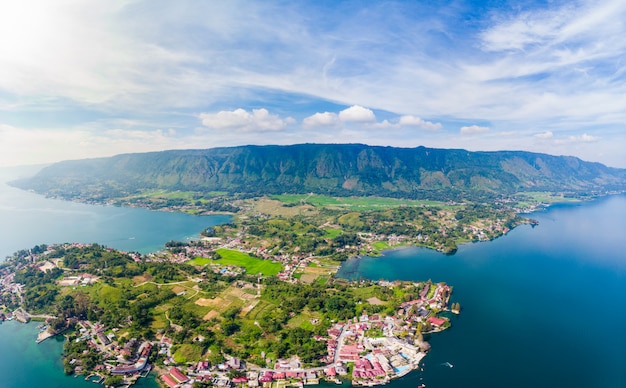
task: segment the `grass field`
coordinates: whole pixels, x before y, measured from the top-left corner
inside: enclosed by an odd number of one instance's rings
[[[360,298],[366,300],[374,296],[375,287],[356,287],[352,289],[352,292],[355,297]]]
[[[319,319],[321,315],[318,313],[312,313],[306,310],[300,313],[289,320],[287,324],[289,328],[294,328],[299,327],[310,330],[314,329],[314,324],[310,322],[313,319]]]
[[[375,250],[380,251],[391,248],[390,247],[390,245],[385,241],[377,241],[372,244],[372,246]]]
[[[260,300],[256,305],[248,314],[248,318],[256,320],[265,315],[275,308],[277,306],[274,304],[264,300]]]
[[[220,259],[211,261],[214,263],[222,265],[232,265],[245,268],[248,274],[261,274],[264,276],[270,276],[278,274],[284,267],[279,263],[275,263],[268,260],[263,260],[252,257],[247,254],[234,250],[220,248],[216,251],[221,257]]]
[[[565,202],[580,202],[580,199],[574,198],[567,198],[560,194],[556,194],[548,192],[521,192],[523,193],[518,193],[518,195],[527,197],[536,202],[547,203],[549,204]],[[521,201],[523,202],[518,203],[518,206],[523,207],[531,205],[533,203],[525,201]]]
[[[272,196],[271,198],[289,204],[304,203],[312,205],[316,207],[324,207],[359,210],[372,210],[397,207],[402,206],[444,206],[444,202],[417,200],[408,200],[391,198],[375,197],[333,197],[321,195],[296,195],[285,194]]]
[[[283,206],[287,203],[274,199],[270,199],[266,197],[256,199],[253,203],[255,211],[275,216],[290,217],[301,215],[311,216],[317,213],[317,209],[315,207],[308,204],[296,206]],[[286,204],[292,204],[291,202]]]
[[[197,257],[187,262],[187,264],[188,264],[196,266],[202,266],[214,263],[214,260],[207,258],[199,257]]]
[[[331,239],[332,239],[342,234],[344,232],[340,229],[324,229],[325,233],[324,238]]]

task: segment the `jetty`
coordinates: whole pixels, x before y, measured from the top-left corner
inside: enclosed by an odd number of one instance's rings
[[[39,332],[37,336],[36,343],[38,344],[42,342],[51,337],[55,336],[55,334],[50,332],[48,329],[47,329]]]

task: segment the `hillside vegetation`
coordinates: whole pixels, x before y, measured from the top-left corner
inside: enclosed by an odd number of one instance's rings
[[[18,187],[68,199],[80,199],[103,200],[127,196],[151,190],[184,191],[199,193],[227,192],[253,196],[271,194],[294,194],[313,193],[339,196],[364,195],[417,199],[434,198],[444,200],[477,195],[506,194],[522,191],[550,191],[584,193],[626,189],[626,170],[613,168],[567,156],[557,156],[519,151],[471,152],[459,149],[405,148],[370,146],[359,144],[302,144],[287,146],[247,146],[201,150],[180,150],[135,154],[126,154],[104,158],[59,162],[46,168],[30,179],[13,182]]]

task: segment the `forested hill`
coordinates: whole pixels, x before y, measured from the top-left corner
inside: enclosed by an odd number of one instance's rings
[[[280,193],[316,193],[336,195],[373,195],[418,198],[437,196],[441,199],[465,195],[527,191],[591,192],[609,190],[622,190],[626,188],[626,170],[607,167],[598,163],[586,162],[574,157],[558,156],[518,151],[474,152],[459,149],[405,148],[370,146],[359,144],[302,144],[287,146],[246,146],[200,150],[182,150],[118,155],[113,157],[60,162],[43,169],[34,177],[12,183],[17,187],[64,198],[81,197],[101,198],[116,197],[151,189],[194,191],[223,191],[250,195]]]

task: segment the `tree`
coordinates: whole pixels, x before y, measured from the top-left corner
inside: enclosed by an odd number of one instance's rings
[[[108,376],[104,381],[104,385],[107,387],[115,387],[121,385],[124,381],[122,376],[116,376]]]

